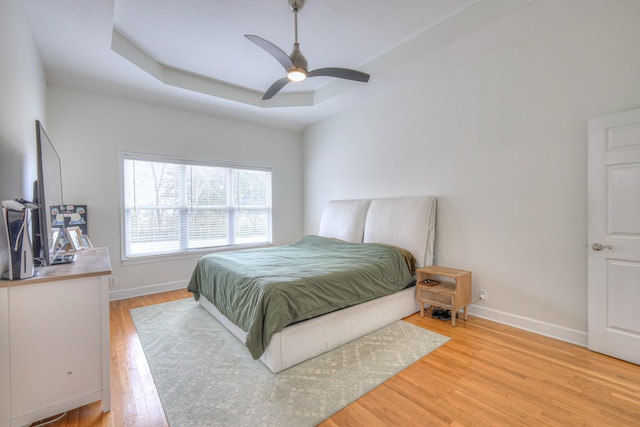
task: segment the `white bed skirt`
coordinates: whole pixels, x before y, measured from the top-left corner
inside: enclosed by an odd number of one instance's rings
[[[272,372],[276,373],[342,345],[419,311],[419,306],[415,298],[415,287],[410,287],[394,294],[372,300],[365,303],[340,310],[289,326],[272,336],[271,342],[260,359]],[[199,303],[242,342],[246,342],[246,333],[220,313],[214,305],[201,295]]]

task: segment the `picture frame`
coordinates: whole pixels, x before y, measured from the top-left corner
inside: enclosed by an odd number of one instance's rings
[[[85,249],[89,249],[93,248],[93,245],[92,245],[88,236],[89,235],[80,235],[79,238],[81,244],[84,250]]]
[[[76,251],[83,250],[84,248],[80,240],[81,232],[80,228],[76,226],[77,227],[69,227],[65,228],[65,232],[67,239],[70,244],[72,249]]]
[[[48,239],[49,247],[49,253],[55,253],[59,245],[60,233],[61,230],[58,228],[51,228],[49,231],[49,241]]]

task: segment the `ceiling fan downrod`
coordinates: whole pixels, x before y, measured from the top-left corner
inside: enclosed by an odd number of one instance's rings
[[[298,11],[301,10],[304,5],[304,0],[289,0],[289,5],[294,14],[294,44],[293,51],[289,56],[294,66],[287,71],[287,75],[290,80],[296,82],[304,80],[307,77],[308,63],[306,59],[299,48],[298,35]]]

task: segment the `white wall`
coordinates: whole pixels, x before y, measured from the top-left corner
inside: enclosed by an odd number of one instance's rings
[[[44,70],[18,0],[9,0],[0,2],[0,201],[19,197],[32,198],[32,182],[36,177],[36,152],[35,119],[44,119],[46,85],[44,75]],[[8,423],[10,414],[9,349],[4,346],[0,346],[0,424]],[[8,307],[9,301],[7,288],[0,288],[0,342],[9,342],[8,317]],[[8,268],[8,245],[5,232],[0,229],[0,274]],[[0,226],[5,227],[4,222],[0,219]]]
[[[632,0],[620,2],[476,60],[433,72],[426,70],[421,81],[365,106],[314,125],[304,133],[305,207],[305,233],[317,230],[323,205],[331,199],[381,197],[430,194],[438,196],[435,263],[473,271],[475,299],[480,287],[488,291],[488,301],[477,304],[475,310],[482,315],[585,344],[587,325],[587,119],[640,106],[640,24],[640,2]]]
[[[64,195],[66,203],[87,204],[89,235],[94,246],[109,247],[113,272],[118,279],[118,287],[112,289],[112,299],[183,286],[190,277],[198,257],[136,265],[121,265],[119,154],[120,150],[167,155],[179,155],[229,161],[272,168],[273,202],[273,235],[275,244],[286,244],[298,240],[302,234],[302,145],[301,134],[163,107],[51,85],[48,92],[48,106],[49,124],[47,131],[62,160]]]
[[[20,197],[31,199],[33,195],[32,186],[36,176],[36,142],[35,119],[44,120],[46,86],[43,67],[18,0],[10,0],[1,2],[0,9],[0,200],[12,199]],[[5,233],[0,231],[0,273],[8,267],[8,246]],[[0,223],[4,228],[4,224],[0,219]]]

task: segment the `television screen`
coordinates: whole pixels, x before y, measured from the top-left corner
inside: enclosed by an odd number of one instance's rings
[[[51,228],[51,207],[63,205],[63,195],[61,162],[60,158],[51,141],[47,135],[40,121],[36,120],[37,158],[37,184],[33,187],[36,192],[38,206],[37,225],[39,229],[35,234],[34,239],[39,244],[34,244],[34,255],[38,260],[40,265],[52,265],[52,256],[50,249],[49,235]]]

